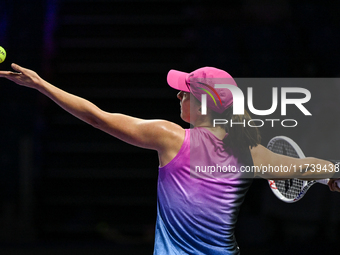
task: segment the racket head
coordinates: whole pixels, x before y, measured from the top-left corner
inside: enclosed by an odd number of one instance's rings
[[[273,193],[281,200],[287,203],[293,203],[298,201],[304,196],[307,191],[316,181],[305,181],[297,179],[289,179],[287,180],[268,180],[269,185]],[[305,156],[300,147],[291,139],[287,137],[283,136],[278,136],[271,139],[268,144],[267,148],[275,153],[297,158],[304,158]]]

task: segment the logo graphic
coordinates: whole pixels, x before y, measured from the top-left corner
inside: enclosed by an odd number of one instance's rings
[[[220,96],[219,96],[217,91],[212,87],[206,84],[199,82],[198,83],[200,84],[207,87],[212,91],[213,91],[219,100],[219,101],[222,106],[222,102]],[[215,99],[211,93],[207,90],[203,88],[197,88],[200,89],[206,92],[213,100],[216,106],[217,106],[216,100]]]
[[[281,90],[281,115],[284,116],[286,115],[286,109],[287,105],[294,105],[305,115],[313,115],[302,105],[308,102],[311,98],[311,93],[306,89],[302,88],[286,87],[282,87]],[[235,86],[227,84],[215,84],[215,88],[220,88],[227,89],[231,92],[233,99],[233,114],[236,115],[238,114],[243,115],[244,113],[244,104],[245,98],[243,93],[241,89]],[[256,109],[253,105],[253,88],[249,86],[247,90],[248,94],[247,102],[250,112],[256,115],[267,116],[275,112],[277,108],[278,104],[278,89],[275,87],[272,88],[272,105],[270,109],[264,110],[260,110]],[[291,99],[293,98],[287,98],[288,93],[296,93],[306,95],[302,98]],[[221,100],[216,90],[212,87],[202,83],[198,83],[208,87],[217,95],[222,106]],[[211,96],[217,106],[216,101],[210,92],[205,89],[199,88],[206,92]],[[202,96],[202,107],[206,107],[206,96],[204,101]]]
[[[293,105],[299,109],[305,116],[311,116],[312,114],[308,111],[304,105],[306,103],[311,99],[311,94],[309,90],[298,87],[281,87],[280,97],[278,91],[278,87],[272,87],[272,103],[270,108],[260,110],[255,108],[253,104],[253,87],[247,87],[247,105],[250,112],[255,115],[260,116],[268,116],[274,113],[280,104],[281,112],[281,116],[287,116],[287,105]],[[197,83],[203,86],[199,88],[207,94],[201,94],[201,115],[207,115],[207,95],[209,95],[213,101],[215,105],[219,104],[223,105],[221,98],[215,89],[228,89],[230,92],[233,99],[233,115],[244,115],[245,111],[245,97],[241,89],[235,85],[227,84],[215,84],[214,87],[208,85],[200,82]],[[246,124],[251,127],[262,127],[267,122],[271,123],[271,127],[274,127],[274,122],[280,122],[283,127],[295,127],[299,123],[294,119],[273,119],[269,118],[264,120],[260,119],[252,119],[245,123],[245,121],[232,123],[232,120],[230,120],[230,126],[235,125],[241,125],[245,126]],[[227,124],[229,120],[221,119],[214,119],[213,121],[214,126],[217,124]],[[293,98],[288,97],[289,94],[295,94]],[[296,99],[296,93],[299,97]],[[219,102],[215,99],[217,98]]]
[[[269,179],[269,184],[272,189],[277,189],[275,182],[276,181],[270,180]]]
[[[201,113],[202,115],[206,115],[207,113],[207,101],[206,94],[202,94],[201,97]],[[197,82],[197,83],[206,87],[212,91],[217,97],[222,107],[222,101],[217,91],[213,87],[201,82]],[[202,90],[208,94],[212,99],[215,105],[216,107],[217,105],[217,103],[214,97],[211,92],[210,93],[207,89],[199,87],[198,89]]]

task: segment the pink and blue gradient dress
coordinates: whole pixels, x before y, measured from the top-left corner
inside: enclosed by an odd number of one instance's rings
[[[238,169],[243,165],[252,163],[251,155],[247,155],[248,161],[241,162],[240,157],[231,150],[224,150],[223,142],[206,129],[198,128],[186,130],[185,138],[182,147],[174,159],[165,166],[159,168],[158,186],[157,217],[154,251],[155,255],[185,254],[206,255],[221,254],[225,255],[232,254],[239,254],[239,249],[235,240],[234,231],[240,207],[253,179],[245,178],[238,174],[223,176],[216,173],[198,173],[195,164],[201,166],[226,166],[233,165]]]

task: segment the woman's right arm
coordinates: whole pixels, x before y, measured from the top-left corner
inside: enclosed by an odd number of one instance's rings
[[[172,148],[177,148],[184,136],[184,129],[178,125],[168,121],[162,120],[146,120],[116,113],[110,113],[102,110],[88,100],[66,92],[56,87],[44,80],[34,71],[12,64],[12,68],[18,72],[0,71],[0,77],[6,78],[20,85],[36,89],[51,99],[61,107],[76,117],[89,124],[111,135],[128,143],[139,147],[156,150],[159,152],[167,151]]]

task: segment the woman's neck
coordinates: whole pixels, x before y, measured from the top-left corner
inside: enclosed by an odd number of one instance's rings
[[[208,116],[210,116],[210,114],[208,115],[200,115],[195,119],[194,123],[192,123],[194,127],[202,127],[208,130],[212,133],[218,138],[222,140],[225,138],[226,132],[224,128],[224,126],[218,125],[214,126],[213,123],[212,119]]]
[[[214,127],[210,125],[200,125],[196,126],[193,127],[202,127],[208,130],[218,138],[221,140],[223,140],[225,137],[226,133],[225,129],[221,126],[219,125],[215,127]]]

